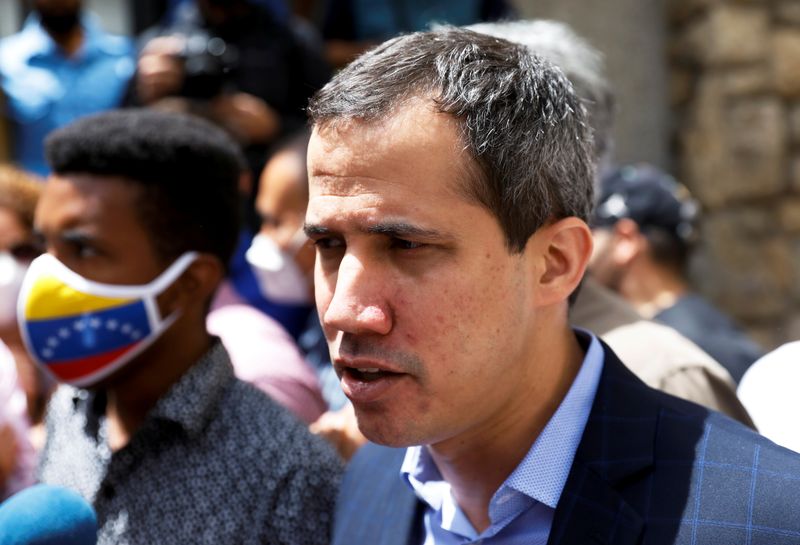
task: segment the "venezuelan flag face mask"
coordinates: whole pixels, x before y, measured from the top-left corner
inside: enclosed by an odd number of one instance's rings
[[[156,298],[174,282],[198,256],[195,252],[186,252],[152,282],[144,285],[110,285],[90,281],[75,273],[50,254],[43,254],[32,262],[25,277],[18,300],[17,315],[20,328],[27,350],[35,362],[50,372],[59,381],[82,387],[92,386],[124,366],[153,343],[179,317],[177,312],[165,318],[160,315]]]

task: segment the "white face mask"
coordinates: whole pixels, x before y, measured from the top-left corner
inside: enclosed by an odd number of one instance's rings
[[[187,252],[181,256],[154,280],[144,285],[109,285],[88,280],[68,268],[51,254],[43,254],[31,263],[20,292],[17,310],[19,326],[28,351],[34,361],[54,375],[59,381],[88,388],[123,367],[156,341],[178,316],[178,311],[167,317],[161,317],[156,298],[163,292],[186,270],[197,257],[197,252]]]
[[[2,251],[0,254],[0,327],[6,327],[16,322],[16,308],[17,300],[27,268],[27,266],[21,263],[8,252]]]
[[[252,267],[262,293],[269,300],[283,304],[306,305],[311,304],[311,297],[309,283],[307,278],[296,264],[294,257],[308,240],[302,230],[298,230],[292,238],[289,251],[281,250],[271,238],[260,233],[255,236],[250,247],[245,254],[245,258]]]

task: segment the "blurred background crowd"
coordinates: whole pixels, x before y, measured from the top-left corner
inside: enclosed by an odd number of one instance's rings
[[[0,408],[0,499],[35,482],[38,452],[44,447],[46,402],[57,386],[53,378],[31,362],[16,324],[16,299],[28,264],[44,250],[32,227],[37,200],[49,169],[42,142],[50,132],[89,114],[120,108],[149,108],[197,115],[223,128],[243,150],[239,187],[242,222],[237,249],[207,317],[207,329],[224,342],[238,377],[258,387],[331,442],[346,460],[362,442],[333,370],[313,303],[314,250],[302,230],[308,194],[305,156],[309,137],[304,108],[310,96],[360,53],[390,37],[441,23],[464,25],[519,18],[560,19],[586,39],[561,24],[518,27],[516,39],[563,68],[591,115],[599,161],[592,272],[574,308],[574,322],[600,333],[646,383],[727,413],[790,448],[800,449],[800,434],[791,430],[797,351],[790,342],[800,337],[800,162],[795,154],[800,131],[800,2],[619,1],[588,4],[580,1],[442,0],[19,0],[0,4]],[[663,353],[663,366],[643,362],[644,354]],[[473,28],[493,35],[492,24]]]

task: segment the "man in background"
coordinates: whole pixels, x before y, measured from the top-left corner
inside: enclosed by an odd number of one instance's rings
[[[97,513],[100,544],[203,543],[328,543],[330,518],[340,467],[332,450],[262,392],[236,378],[223,343],[206,331],[206,318],[211,299],[224,276],[238,236],[237,188],[242,160],[237,145],[217,127],[192,117],[135,109],[103,114],[79,121],[53,134],[47,142],[48,158],[55,174],[48,179],[36,211],[35,224],[48,252],[32,262],[22,288],[19,321],[31,357],[64,383],[51,400],[47,420],[47,439],[40,468],[41,482],[72,488],[90,502]]]
[[[258,176],[264,164],[269,146],[305,125],[304,107],[312,93],[326,82],[330,74],[321,52],[311,43],[300,36],[290,24],[275,17],[274,13],[253,0],[197,0],[183,3],[178,7],[172,19],[145,33],[135,76],[135,102],[142,105],[191,112],[204,117],[225,128],[244,149],[254,177]]]
[[[11,166],[0,164],[0,376],[0,469],[0,499],[33,483],[38,451],[43,446],[43,422],[45,407],[54,383],[45,372],[35,366],[25,350],[16,319],[16,303],[25,273],[31,261],[42,252],[33,233],[34,212],[41,190],[41,180]]]
[[[0,41],[0,86],[5,99],[4,117],[8,120],[12,160],[26,170],[43,175],[49,170],[44,157],[43,141],[51,131],[85,115],[118,107],[122,101],[129,81],[134,72],[133,45],[128,38],[110,35],[101,29],[98,19],[84,11],[82,0],[32,0],[33,11],[26,21],[22,31]]]
[[[763,354],[762,350],[739,329],[730,319],[703,297],[691,291],[687,277],[687,269],[691,248],[697,236],[698,204],[691,197],[687,189],[676,182],[672,177],[649,165],[629,165],[608,173],[601,182],[601,196],[593,218],[593,231],[596,245],[590,269],[595,279],[624,297],[642,316],[666,324],[694,342],[724,366],[737,383],[749,366]]]
[[[326,411],[312,420],[311,430],[329,440],[344,459],[349,459],[365,440],[357,428],[351,406],[343,393],[337,376],[331,364],[329,351],[314,305],[314,247],[303,231],[303,224],[308,203],[308,177],[306,163],[307,150],[310,133],[302,131],[277,149],[268,162],[260,178],[255,204],[261,223],[260,231],[253,238],[247,251],[232,264],[230,289],[250,304],[274,318],[294,336],[308,363],[315,372],[324,402]]]
[[[590,274],[586,277],[570,311],[571,324],[593,331],[612,347],[622,360],[639,378],[652,387],[722,412],[750,426],[752,422],[736,396],[734,383],[726,370],[696,345],[672,328],[645,319],[624,299],[603,286]],[[522,44],[532,53],[544,57],[560,68],[569,79],[587,111],[587,119],[593,131],[593,150],[596,163],[595,185],[599,186],[599,176],[611,169],[613,161],[613,142],[612,133],[615,100],[610,86],[604,77],[602,59],[599,53],[563,23],[548,21],[515,21],[517,22],[474,24],[471,29]]]

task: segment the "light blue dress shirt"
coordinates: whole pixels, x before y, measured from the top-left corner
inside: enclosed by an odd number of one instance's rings
[[[15,162],[25,169],[43,175],[49,170],[44,157],[43,144],[45,138],[51,131],[85,115],[111,109],[120,105],[135,69],[134,50],[132,42],[127,38],[111,35],[104,32],[94,16],[85,14],[80,21],[84,28],[84,43],[74,55],[68,58],[41,25],[37,14],[32,14],[27,20],[21,32],[0,40],[0,85],[6,100],[6,114],[11,121],[13,146],[12,155]]]
[[[402,475],[425,505],[423,545],[460,545],[478,543],[486,545],[546,545],[555,510],[568,476],[594,400],[603,366],[603,350],[595,335],[578,329],[578,335],[590,337],[590,342],[583,363],[567,394],[546,426],[524,458],[493,496],[489,505],[490,526],[479,535],[451,495],[450,485],[442,478],[426,447],[409,447],[401,469]]]

